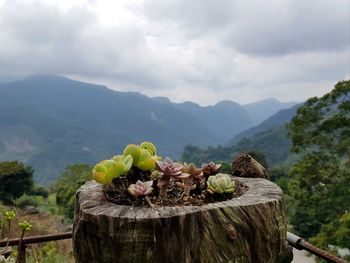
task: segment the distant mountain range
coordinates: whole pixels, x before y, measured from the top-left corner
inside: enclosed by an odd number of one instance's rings
[[[169,101],[167,102],[173,105],[179,109],[191,114],[193,116],[207,129],[211,131],[213,135],[220,139],[223,143],[231,138],[233,134],[237,134],[253,126],[253,124],[247,112],[244,107],[237,103],[230,101],[223,101],[219,102],[213,106],[208,106],[204,107],[192,102],[188,102],[176,104]]]
[[[259,124],[266,119],[279,111],[283,109],[288,109],[297,104],[299,103],[297,102],[281,102],[273,98],[270,98],[259,101],[243,105],[248,114],[254,126]]]
[[[252,127],[254,123],[261,120],[252,120],[246,107],[230,101],[222,101],[213,106],[204,107],[190,102],[177,104],[171,102],[166,98],[150,98],[138,93],[113,91],[104,86],[81,82],[58,76],[46,75],[35,75],[21,80],[0,84],[0,161],[9,160],[20,160],[33,166],[35,170],[35,179],[38,183],[47,184],[55,180],[67,164],[85,162],[92,164],[102,159],[109,158],[120,151],[129,143],[139,143],[145,140],[153,141],[158,147],[160,155],[167,155],[175,159],[179,158],[185,145],[190,144],[197,145],[202,147],[213,146],[224,143],[237,134]],[[274,110],[268,110],[265,103],[261,103],[265,107],[260,111],[273,112],[279,108],[274,105]],[[285,107],[285,103],[280,103],[280,108]],[[259,102],[253,107],[249,105],[250,109],[258,106]]]
[[[264,154],[269,165],[275,165],[285,161],[291,157],[290,151],[292,144],[291,140],[288,138],[286,124],[291,121],[297,110],[303,104],[298,104],[289,109],[285,109],[280,111],[267,119],[260,124],[241,133],[232,138],[225,146],[212,147],[206,148],[195,147],[190,145],[185,147],[182,157],[182,159],[199,164],[210,161],[221,161],[230,163],[236,155],[243,152],[256,151]]]
[[[288,109],[285,109],[281,110],[264,121],[258,125],[248,129],[236,135],[232,138],[231,139],[228,144],[230,145],[238,142],[244,138],[248,138],[256,134],[267,131],[268,130],[275,127],[282,126],[287,123],[290,122],[293,117],[296,113],[297,109],[303,105],[299,103]]]

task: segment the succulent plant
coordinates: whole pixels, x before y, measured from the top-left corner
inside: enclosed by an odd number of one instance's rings
[[[197,168],[193,163],[187,164],[185,163],[182,168],[182,172],[183,174],[187,174],[195,180],[199,180],[203,178],[203,172],[201,168]]]
[[[213,194],[216,193],[220,194],[229,193],[233,193],[235,189],[235,182],[229,175],[220,173],[214,176],[209,176],[207,183],[208,187],[207,189],[209,193]]]
[[[161,178],[158,179],[158,181],[157,185],[160,191],[160,195],[163,199],[166,195],[166,192],[169,185],[170,178],[172,177],[175,179],[182,179],[190,176],[182,173],[182,168],[183,168],[181,164],[174,162],[169,158],[168,157],[161,161],[156,161],[156,166],[158,170],[164,174]]]
[[[131,155],[133,159],[133,165],[141,170],[145,171],[146,170],[154,170],[156,167],[156,161],[161,159],[160,157],[156,156],[157,151],[155,146],[152,143],[148,142],[144,142],[139,145],[141,146],[134,144],[131,144],[127,145],[123,152],[123,156]]]
[[[164,174],[164,175],[169,176],[176,178],[177,178],[182,175],[182,168],[183,168],[181,164],[174,162],[168,157],[161,161],[157,161],[156,164],[157,169]]]
[[[150,176],[151,180],[157,180],[163,177],[164,175],[164,173],[158,170],[154,170],[154,172],[153,170]]]
[[[6,220],[10,221],[16,216],[16,212],[12,210],[8,211],[5,211],[3,214],[3,215]]]
[[[29,222],[25,221],[21,222],[17,225],[23,230],[21,231],[30,231],[32,226]]]
[[[153,183],[153,181],[142,182],[138,180],[135,184],[131,184],[128,188],[128,192],[132,195],[138,197],[144,197],[146,201],[151,208],[156,207],[152,203],[147,196],[147,195],[151,193],[153,189],[152,187]]]
[[[203,163],[201,166],[204,176],[207,178],[212,175],[214,175],[218,173],[221,167],[221,164],[216,164],[213,162],[209,162],[211,163]]]
[[[92,173],[94,178],[98,183],[105,184],[111,183],[114,178],[117,178],[122,175],[127,173],[130,169],[132,165],[133,161],[133,159],[131,155],[122,156],[120,155],[119,156],[115,156],[112,160],[106,160],[102,161],[96,165],[93,169]]]
[[[152,187],[153,183],[153,181],[141,182],[139,179],[135,184],[131,184],[128,188],[128,192],[132,195],[137,197],[144,196],[145,196],[151,193],[153,189]]]
[[[189,164],[187,164],[185,163],[182,168],[182,173],[183,175],[187,175],[188,176],[181,181],[183,181],[184,189],[184,196],[189,196],[191,190],[195,188],[195,184],[194,186],[192,182],[201,180],[203,177],[203,173],[202,169],[196,167],[193,163]]]

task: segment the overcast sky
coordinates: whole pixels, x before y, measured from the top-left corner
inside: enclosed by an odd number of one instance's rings
[[[150,96],[166,96],[177,102],[189,100],[205,105],[213,104],[220,100],[227,99],[242,103],[273,97],[285,101],[300,101],[312,96],[321,95],[331,90],[338,80],[350,78],[350,0],[163,0],[53,0],[0,0],[0,76],[23,75],[37,73],[54,73],[106,85],[113,89],[124,91],[137,91]]]

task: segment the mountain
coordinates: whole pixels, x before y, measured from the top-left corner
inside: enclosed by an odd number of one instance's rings
[[[273,98],[267,99],[247,104],[241,105],[235,102],[226,100],[218,102],[216,105],[204,107],[192,102],[178,103],[177,107],[191,114],[201,121],[203,126],[215,133],[215,135],[226,141],[242,132],[251,128],[264,121],[281,110],[289,108],[296,104],[296,102],[281,102]],[[155,100],[165,103],[171,103],[168,98],[162,97],[156,97]]]
[[[157,146],[160,155],[167,155],[175,159],[179,159],[185,145],[190,144],[203,147],[223,144],[235,135],[251,127],[252,123],[247,112],[242,105],[229,101],[222,101],[213,106],[203,107],[192,102],[180,103],[172,103],[169,99],[164,97],[150,98],[136,92],[120,92],[111,90],[104,86],[72,80],[65,77],[50,75],[34,75],[23,79],[0,84],[0,161],[11,160],[20,160],[32,166],[35,170],[35,181],[42,184],[48,184],[57,178],[60,173],[68,164],[81,162],[93,164],[102,159],[106,159],[119,152],[129,143],[139,143],[145,140],[153,141]]]
[[[216,104],[212,106],[203,107],[195,103],[191,102],[180,103],[176,105],[178,108],[183,110],[191,114],[195,117],[200,121],[202,125],[214,133],[218,137],[224,140],[228,140],[240,132],[252,127],[252,123],[247,113],[243,107],[237,103],[230,101],[221,101]]]
[[[191,145],[187,145],[184,149],[182,156],[182,160],[189,162],[193,162],[198,165],[200,165],[204,162],[210,162],[210,161],[231,163],[235,156],[241,153],[255,151],[262,153],[265,157],[268,165],[274,165],[286,160],[290,156],[291,141],[287,136],[287,132],[284,126],[276,126],[267,130],[243,139],[235,144],[231,145],[203,148]]]
[[[35,179],[38,183],[47,184],[53,181],[67,164],[83,162],[94,163],[118,153],[129,143],[139,143],[145,140],[150,140],[156,144],[161,155],[168,155],[175,159],[179,158],[184,146],[189,143],[197,145],[214,145],[221,141],[194,117],[174,105],[161,103],[137,93],[113,91],[103,86],[76,81],[63,77],[47,75],[35,75],[22,80],[0,84],[0,161],[18,159],[33,166],[35,170]]]
[[[282,126],[290,121],[296,113],[297,109],[303,104],[301,103],[300,103],[288,109],[285,109],[281,110],[260,124],[242,132],[233,137],[229,142],[228,145],[234,144],[238,142],[244,138],[248,138],[254,135],[268,130],[274,127],[281,126]]]
[[[214,147],[203,148],[191,145],[187,145],[184,150],[181,158],[189,162],[193,162],[199,165],[204,162],[217,161],[230,163],[236,155],[244,152],[257,151],[264,154],[269,165],[274,165],[285,161],[291,157],[290,152],[292,144],[291,140],[287,137],[287,130],[285,126],[293,117],[298,108],[303,104],[299,104],[289,109],[282,110],[272,116],[262,123],[235,136],[227,145]]]
[[[281,102],[276,99],[272,98],[268,98],[263,100],[243,105],[244,108],[247,112],[254,126],[259,124],[271,116],[283,109],[287,109],[290,108],[295,105],[299,103],[295,102]]]

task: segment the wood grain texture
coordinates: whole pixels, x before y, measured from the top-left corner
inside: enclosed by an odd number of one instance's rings
[[[269,179],[268,174],[265,168],[251,156],[248,154],[242,154],[238,156],[232,161],[232,175],[241,177],[258,178],[262,178],[270,180]]]
[[[118,205],[107,201],[102,191],[102,186],[93,181],[88,182],[77,191],[77,195],[73,233],[73,243],[77,263],[157,262],[196,262],[201,263],[222,262],[277,263],[292,262],[292,253],[286,239],[286,225],[284,213],[282,192],[280,188],[267,180],[258,178],[242,178],[234,177],[237,186],[249,188],[242,196],[227,201],[198,206],[140,208]]]

